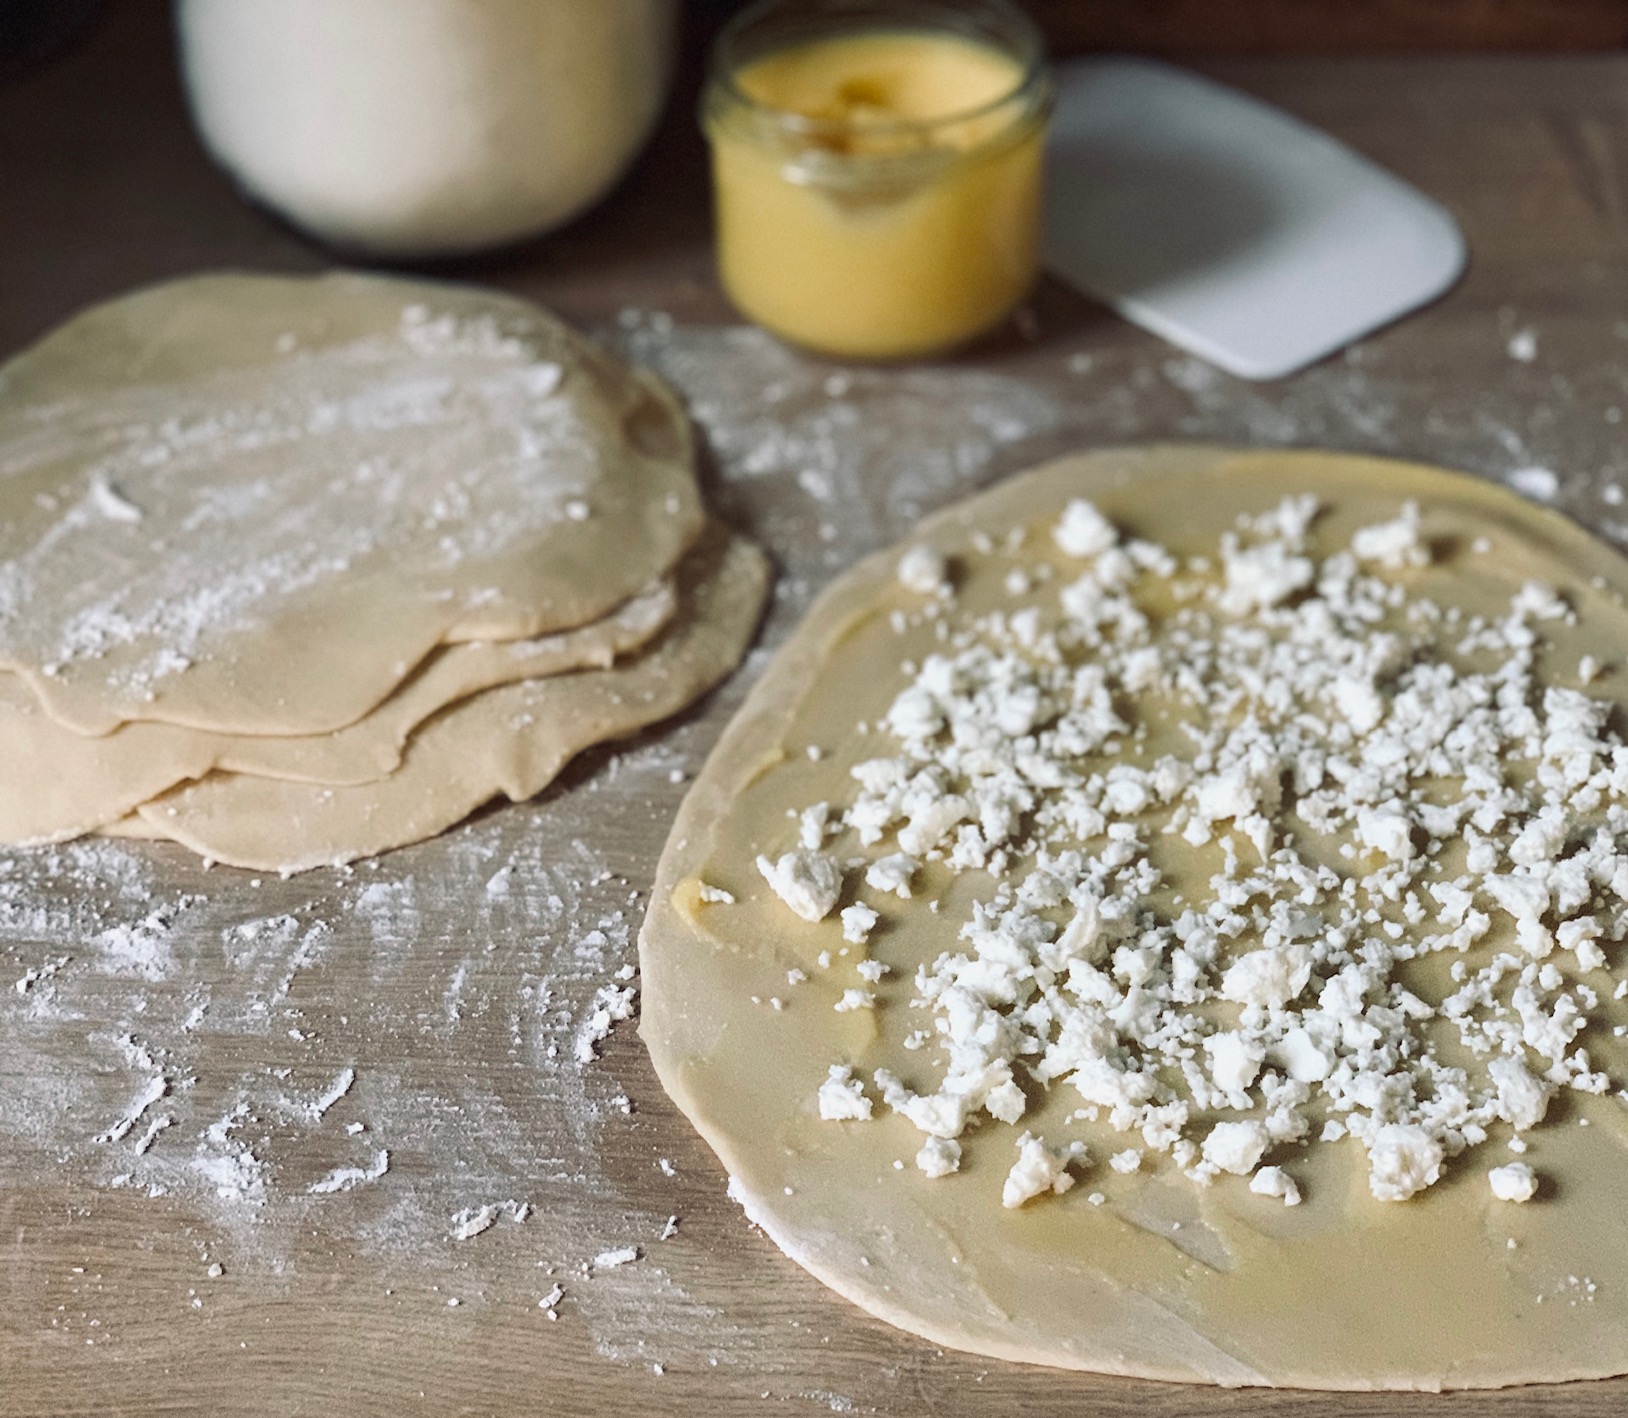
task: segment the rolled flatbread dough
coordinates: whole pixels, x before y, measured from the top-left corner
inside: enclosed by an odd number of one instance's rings
[[[886,1103],[871,1079],[879,1066],[928,1091],[943,1068],[916,970],[969,945],[960,930],[998,889],[991,875],[923,861],[906,902],[868,882],[861,861],[898,850],[891,835],[872,848],[845,832],[822,849],[845,874],[831,913],[810,924],[775,896],[754,861],[796,848],[801,809],[855,800],[854,765],[897,752],[883,721],[916,665],[953,644],[975,615],[1010,614],[1082,574],[1051,536],[1067,501],[1087,497],[1118,527],[1186,555],[1210,554],[1240,514],[1268,514],[1288,494],[1314,493],[1325,509],[1310,532],[1323,555],[1417,498],[1434,562],[1397,573],[1437,602],[1493,617],[1528,580],[1549,582],[1576,616],[1542,621],[1544,677],[1574,686],[1583,655],[1616,666],[1628,641],[1628,569],[1619,555],[1555,514],[1481,480],[1409,464],[1325,454],[1168,447],[1103,452],[1051,464],[928,519],[913,539],[944,556],[956,595],[938,617],[922,614],[933,599],[901,583],[899,550],[872,557],[837,580],[771,662],[685,799],[662,857],[641,937],[642,1034],[665,1088],[722,1160],[734,1195],[784,1252],[853,1303],[934,1343],[1009,1359],[1156,1379],[1337,1389],[1482,1387],[1628,1372],[1628,1229],[1621,1224],[1628,1118],[1619,1096],[1562,1091],[1523,1154],[1542,1180],[1538,1198],[1522,1206],[1492,1195],[1488,1168],[1515,1160],[1506,1126],[1448,1163],[1442,1181],[1402,1202],[1374,1199],[1361,1146],[1352,1138],[1269,1152],[1306,1190],[1294,1208],[1225,1174],[1204,1188],[1152,1148],[1125,1173],[1106,1163],[1141,1137],[1075,1116],[1083,1097],[1071,1084],[1023,1081],[1029,1112],[1013,1125],[985,1117],[961,1136],[960,1170],[932,1178],[914,1161],[924,1134]],[[1073,1189],[1008,1208],[1001,1200],[1020,1128],[1090,1147]],[[1599,995],[1588,1056],[1619,1088],[1628,1071],[1618,945],[1602,942],[1611,965],[1580,973],[1570,957],[1552,957]],[[1221,852],[1200,855],[1149,827],[1175,904],[1204,911]],[[1451,961],[1476,969],[1513,947],[1511,921],[1496,911],[1488,934],[1462,954],[1421,960],[1409,985],[1432,1001],[1452,990]],[[832,1065],[851,1066],[875,1113],[865,1121],[823,1118],[816,1099]],[[848,943],[839,911],[858,901],[881,913],[867,946]],[[1587,693],[1628,707],[1628,678],[1609,668]],[[1100,765],[1142,762],[1140,739],[1130,732]],[[815,915],[827,902],[813,873],[798,904]],[[876,993],[876,1008],[841,1008],[849,991]],[[1003,880],[1016,891],[1032,863],[1008,862]],[[874,984],[858,968],[867,957],[891,971]],[[1415,929],[1444,929],[1431,909]]]
[[[18,676],[0,672],[0,839],[21,845],[65,840],[108,826],[165,791],[216,770],[328,785],[355,785],[386,777],[400,765],[402,748],[415,727],[449,704],[494,686],[588,668],[604,668],[648,642],[674,615],[677,599],[674,585],[663,581],[598,622],[538,639],[453,645],[437,649],[404,685],[360,720],[332,733],[312,736],[255,737],[221,734],[162,723],[129,722],[102,736],[79,735],[54,721]]]
[[[720,681],[742,658],[761,613],[768,575],[767,560],[754,546],[716,527],[678,569],[679,611],[672,623],[638,656],[614,667],[530,680],[488,690],[451,706],[425,724],[409,741],[397,772],[373,783],[333,788],[221,772],[141,806],[138,813],[150,827],[218,862],[287,873],[356,860],[435,835],[499,794],[520,802],[537,794],[585,747],[624,735],[676,713]]]
[[[151,826],[136,812],[98,827],[94,835],[115,839],[141,841],[168,841],[164,834]]]
[[[656,379],[617,363],[529,302],[472,288],[347,273],[310,277],[215,274],[155,286],[85,312],[0,369],[0,664],[22,675],[55,719],[83,734],[105,734],[122,722],[151,720],[244,735],[325,733],[354,722],[385,698],[439,642],[532,637],[596,620],[663,574],[698,536],[702,523],[686,418]]]

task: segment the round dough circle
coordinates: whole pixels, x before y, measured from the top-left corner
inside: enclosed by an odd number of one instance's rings
[[[24,676],[54,719],[83,734],[105,734],[122,722],[152,720],[236,734],[317,734],[345,727],[373,709],[442,641],[518,639],[581,625],[605,614],[671,567],[700,533],[703,521],[686,418],[659,381],[614,361],[529,302],[471,288],[346,273],[309,277],[215,274],[160,285],[88,310],[0,369],[0,664]]]
[[[721,681],[738,665],[757,626],[768,583],[768,561],[754,545],[715,524],[676,571],[679,611],[638,655],[610,666],[500,684],[447,706],[413,731],[394,772],[369,782],[334,786],[232,773],[213,774],[139,806],[139,815],[153,831],[227,865],[288,874],[357,860],[436,835],[499,795],[518,803],[541,793],[578,753],[601,742],[622,738],[681,711]]]
[[[530,640],[457,644],[436,648],[408,680],[363,718],[329,734],[302,736],[228,735],[156,722],[131,722],[101,736],[80,735],[52,720],[19,676],[0,671],[0,779],[9,790],[0,796],[0,842],[29,845],[66,840],[109,826],[175,786],[216,771],[330,786],[349,786],[384,779],[400,766],[404,746],[418,726],[448,706],[496,686],[592,668],[605,669],[646,645],[675,615],[677,596],[670,578],[586,626]]]
[[[1162,1164],[1121,1177],[1093,1135],[1091,1169],[1071,1192],[1007,1211],[999,1196],[1018,1128],[990,1122],[965,1134],[962,1171],[930,1181],[910,1163],[923,1135],[879,1104],[868,1122],[822,1121],[814,1097],[833,1062],[921,1077],[933,1051],[906,1052],[901,1036],[927,1019],[907,1008],[915,966],[954,946],[957,927],[992,884],[976,872],[919,883],[915,915],[890,914],[869,952],[891,966],[877,1009],[836,1013],[831,1005],[857,978],[850,959],[822,972],[815,958],[844,944],[836,914],[808,925],[773,897],[752,864],[796,845],[787,810],[850,797],[848,767],[887,748],[851,735],[856,720],[877,721],[905,682],[898,658],[932,652],[933,637],[890,634],[889,613],[923,602],[899,584],[899,547],[857,565],[827,590],[763,675],[686,798],[663,854],[641,938],[642,1033],[663,1085],[725,1164],[735,1198],[786,1254],[864,1310],[940,1345],[1020,1361],[1156,1379],[1337,1389],[1485,1387],[1628,1372],[1628,1236],[1618,1216],[1628,1125],[1620,1099],[1567,1094],[1530,1138],[1546,1191],[1524,1207],[1493,1199],[1484,1168],[1511,1159],[1494,1140],[1407,1203],[1374,1202],[1358,1147],[1320,1144],[1286,1161],[1310,1186],[1305,1204],[1290,1209],[1227,1176],[1202,1189]],[[1417,465],[1344,455],[1169,446],[1106,451],[1054,462],[928,519],[913,538],[950,558],[961,598],[978,595],[979,539],[1026,527],[1025,555],[1058,559],[1048,531],[1069,498],[1088,497],[1118,526],[1186,555],[1209,549],[1240,513],[1268,512],[1286,495],[1313,492],[1327,509],[1313,532],[1323,552],[1417,499],[1437,562],[1419,573],[1437,598],[1448,584],[1489,608],[1540,576],[1578,607],[1582,627],[1554,628],[1555,664],[1574,665],[1581,650],[1617,659],[1628,640],[1628,571],[1619,555],[1562,518],[1483,480]],[[1080,1099],[1057,1084],[1022,1125],[1060,1125]],[[1628,1056],[1621,1042],[1589,1033],[1591,1056],[1619,1082]],[[1620,672],[1590,686],[1589,694],[1628,706]],[[702,885],[732,893],[737,904],[707,904]],[[1492,545],[1471,564],[1476,537]]]

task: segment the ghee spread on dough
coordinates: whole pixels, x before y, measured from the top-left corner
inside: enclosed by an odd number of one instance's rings
[[[644,1033],[664,1083],[731,1170],[734,1193],[787,1253],[864,1308],[939,1343],[1017,1359],[1153,1377],[1335,1388],[1481,1386],[1628,1371],[1628,1240],[1616,1218],[1628,1125],[1622,940],[1628,871],[1628,752],[1614,726],[1628,688],[1628,574],[1617,555],[1564,521],[1482,481],[1416,466],[1334,455],[1155,447],[1062,460],[931,519],[909,546],[863,563],[829,590],[767,672],[694,788],[670,839],[643,938]]]

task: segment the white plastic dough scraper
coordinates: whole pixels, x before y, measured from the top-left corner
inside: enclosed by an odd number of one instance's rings
[[[1466,244],[1447,210],[1354,151],[1306,124],[1239,92],[1167,65],[1139,59],[1112,58],[1061,65],[1048,159],[1044,252],[1049,269],[1132,321],[1240,377],[1259,380],[1283,377],[1439,296],[1463,270]]]

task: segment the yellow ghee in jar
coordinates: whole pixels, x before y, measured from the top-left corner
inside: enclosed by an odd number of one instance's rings
[[[709,103],[708,126],[713,146],[720,275],[727,294],[746,316],[786,339],[828,354],[881,359],[924,355],[956,346],[999,322],[1026,293],[1037,268],[1041,163],[1048,90],[1030,65],[992,44],[945,31],[880,29],[808,40],[752,59],[722,80],[726,93]]]

